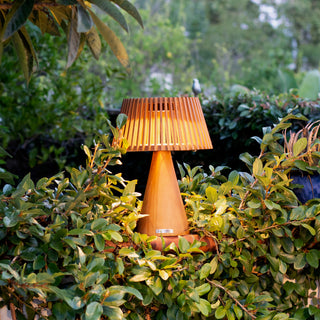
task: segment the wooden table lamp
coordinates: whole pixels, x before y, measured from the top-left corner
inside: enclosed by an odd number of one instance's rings
[[[129,144],[128,151],[153,151],[153,155],[143,202],[141,214],[148,215],[139,220],[137,229],[141,233],[158,236],[171,236],[184,235],[189,233],[187,217],[185,211],[178,184],[171,156],[171,150],[188,150],[213,149],[198,97],[171,97],[169,98],[146,98],[124,99],[122,105],[121,112],[128,116],[127,122],[123,130],[123,136],[127,139]]]

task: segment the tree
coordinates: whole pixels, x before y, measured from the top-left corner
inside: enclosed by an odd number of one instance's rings
[[[284,1],[280,2],[273,0],[265,0],[266,3],[273,6],[277,10],[278,18],[282,23],[281,27],[289,40],[291,41],[290,51],[293,53],[295,69],[295,72],[299,72],[308,69],[318,68],[319,64],[320,32],[319,20],[320,10],[320,5],[319,1],[313,0],[300,0]]]
[[[33,0],[0,0],[0,60],[5,46],[12,42],[16,52],[26,79],[29,81],[31,75],[37,64],[37,56],[30,36],[28,30],[29,22],[39,28],[43,34],[47,33],[53,36],[60,36],[62,31],[66,34],[68,46],[67,68],[71,66],[81,53],[86,42],[96,60],[99,58],[101,51],[101,43],[98,31],[109,45],[114,54],[123,66],[129,70],[129,62],[128,55],[122,43],[113,30],[100,20],[98,16],[99,9],[106,13],[119,23],[124,30],[128,32],[128,26],[125,18],[119,8],[127,12],[143,27],[143,23],[139,13],[133,5],[127,0],[91,0],[87,1],[79,0],[50,0],[46,1],[42,0],[37,1]]]

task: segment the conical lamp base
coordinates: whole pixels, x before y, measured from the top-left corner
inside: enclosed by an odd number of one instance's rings
[[[141,213],[149,216],[142,218],[138,221],[138,232],[150,235],[161,236],[171,236],[184,235],[189,233],[188,228],[188,223],[175,172],[170,151],[154,151],[153,155],[148,179]]]

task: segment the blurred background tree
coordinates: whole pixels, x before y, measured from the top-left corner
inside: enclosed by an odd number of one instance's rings
[[[104,37],[102,24],[107,25],[122,43],[130,59],[130,65],[121,66],[108,41],[101,41],[99,60],[92,59],[93,47],[87,44],[82,46],[84,37],[80,38],[77,54],[70,56],[70,51],[75,53],[70,42],[70,27],[59,29],[61,34],[66,33],[64,38],[44,31],[35,18],[13,28],[22,42],[24,31],[18,32],[22,27],[27,30],[37,57],[31,69],[22,70],[17,62],[34,56],[27,52],[20,54],[14,41],[2,43],[2,57],[0,79],[0,144],[14,157],[6,163],[20,176],[31,170],[34,178],[41,177],[48,167],[55,171],[60,170],[67,164],[82,161],[79,150],[82,143],[89,144],[96,134],[107,130],[106,119],[119,111],[122,99],[127,97],[191,95],[192,78],[199,78],[203,91],[202,98],[207,101],[221,101],[224,106],[234,105],[232,98],[240,89],[246,92],[255,89],[263,91],[268,95],[280,95],[294,89],[294,94],[308,92],[303,84],[303,91],[299,89],[306,71],[319,68],[320,30],[319,24],[320,2],[309,0],[280,1],[276,0],[200,0],[196,1],[178,0],[135,0],[129,1],[137,11],[124,10],[118,6],[122,1],[89,1],[100,10],[94,11],[101,21],[97,30]],[[71,24],[72,19],[81,19],[81,15],[72,16],[72,5],[84,9],[80,0],[59,0],[45,3],[69,4],[65,25]],[[6,27],[4,20],[12,3],[21,4],[29,1],[0,1],[0,18],[2,29]],[[107,10],[102,3],[112,3],[113,13]],[[86,10],[96,26],[98,20],[94,20],[89,10],[94,10],[87,5]],[[226,117],[231,114],[227,109],[221,113]],[[27,73],[28,85],[24,79]],[[218,132],[218,125],[212,132]],[[31,47],[29,41],[23,43]]]

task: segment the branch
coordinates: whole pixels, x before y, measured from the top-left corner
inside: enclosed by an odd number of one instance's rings
[[[266,227],[262,229],[258,229],[254,231],[255,235],[257,233],[262,233],[269,230],[273,229],[277,229],[277,228],[285,226],[290,225],[295,222],[304,223],[304,222],[308,222],[312,221],[316,219],[315,217],[309,217],[311,218],[306,218],[302,220],[291,220],[281,224],[273,225]],[[249,235],[246,237],[244,237],[240,239],[235,240],[228,244],[233,244],[239,241],[241,241],[246,240],[246,239],[251,237],[253,235]]]
[[[210,283],[216,287],[221,289],[225,291],[231,298],[243,311],[249,315],[251,319],[256,319],[256,316],[254,315],[248,310],[235,298],[233,296],[229,290],[218,283],[213,281],[211,281],[207,278],[206,280]]]
[[[251,192],[251,190],[247,190],[247,191],[244,196],[243,199],[242,199],[238,209],[241,210],[243,209],[245,202],[246,201],[248,197]],[[258,181],[258,179],[254,179],[256,180],[250,185],[250,188],[253,188]]]

